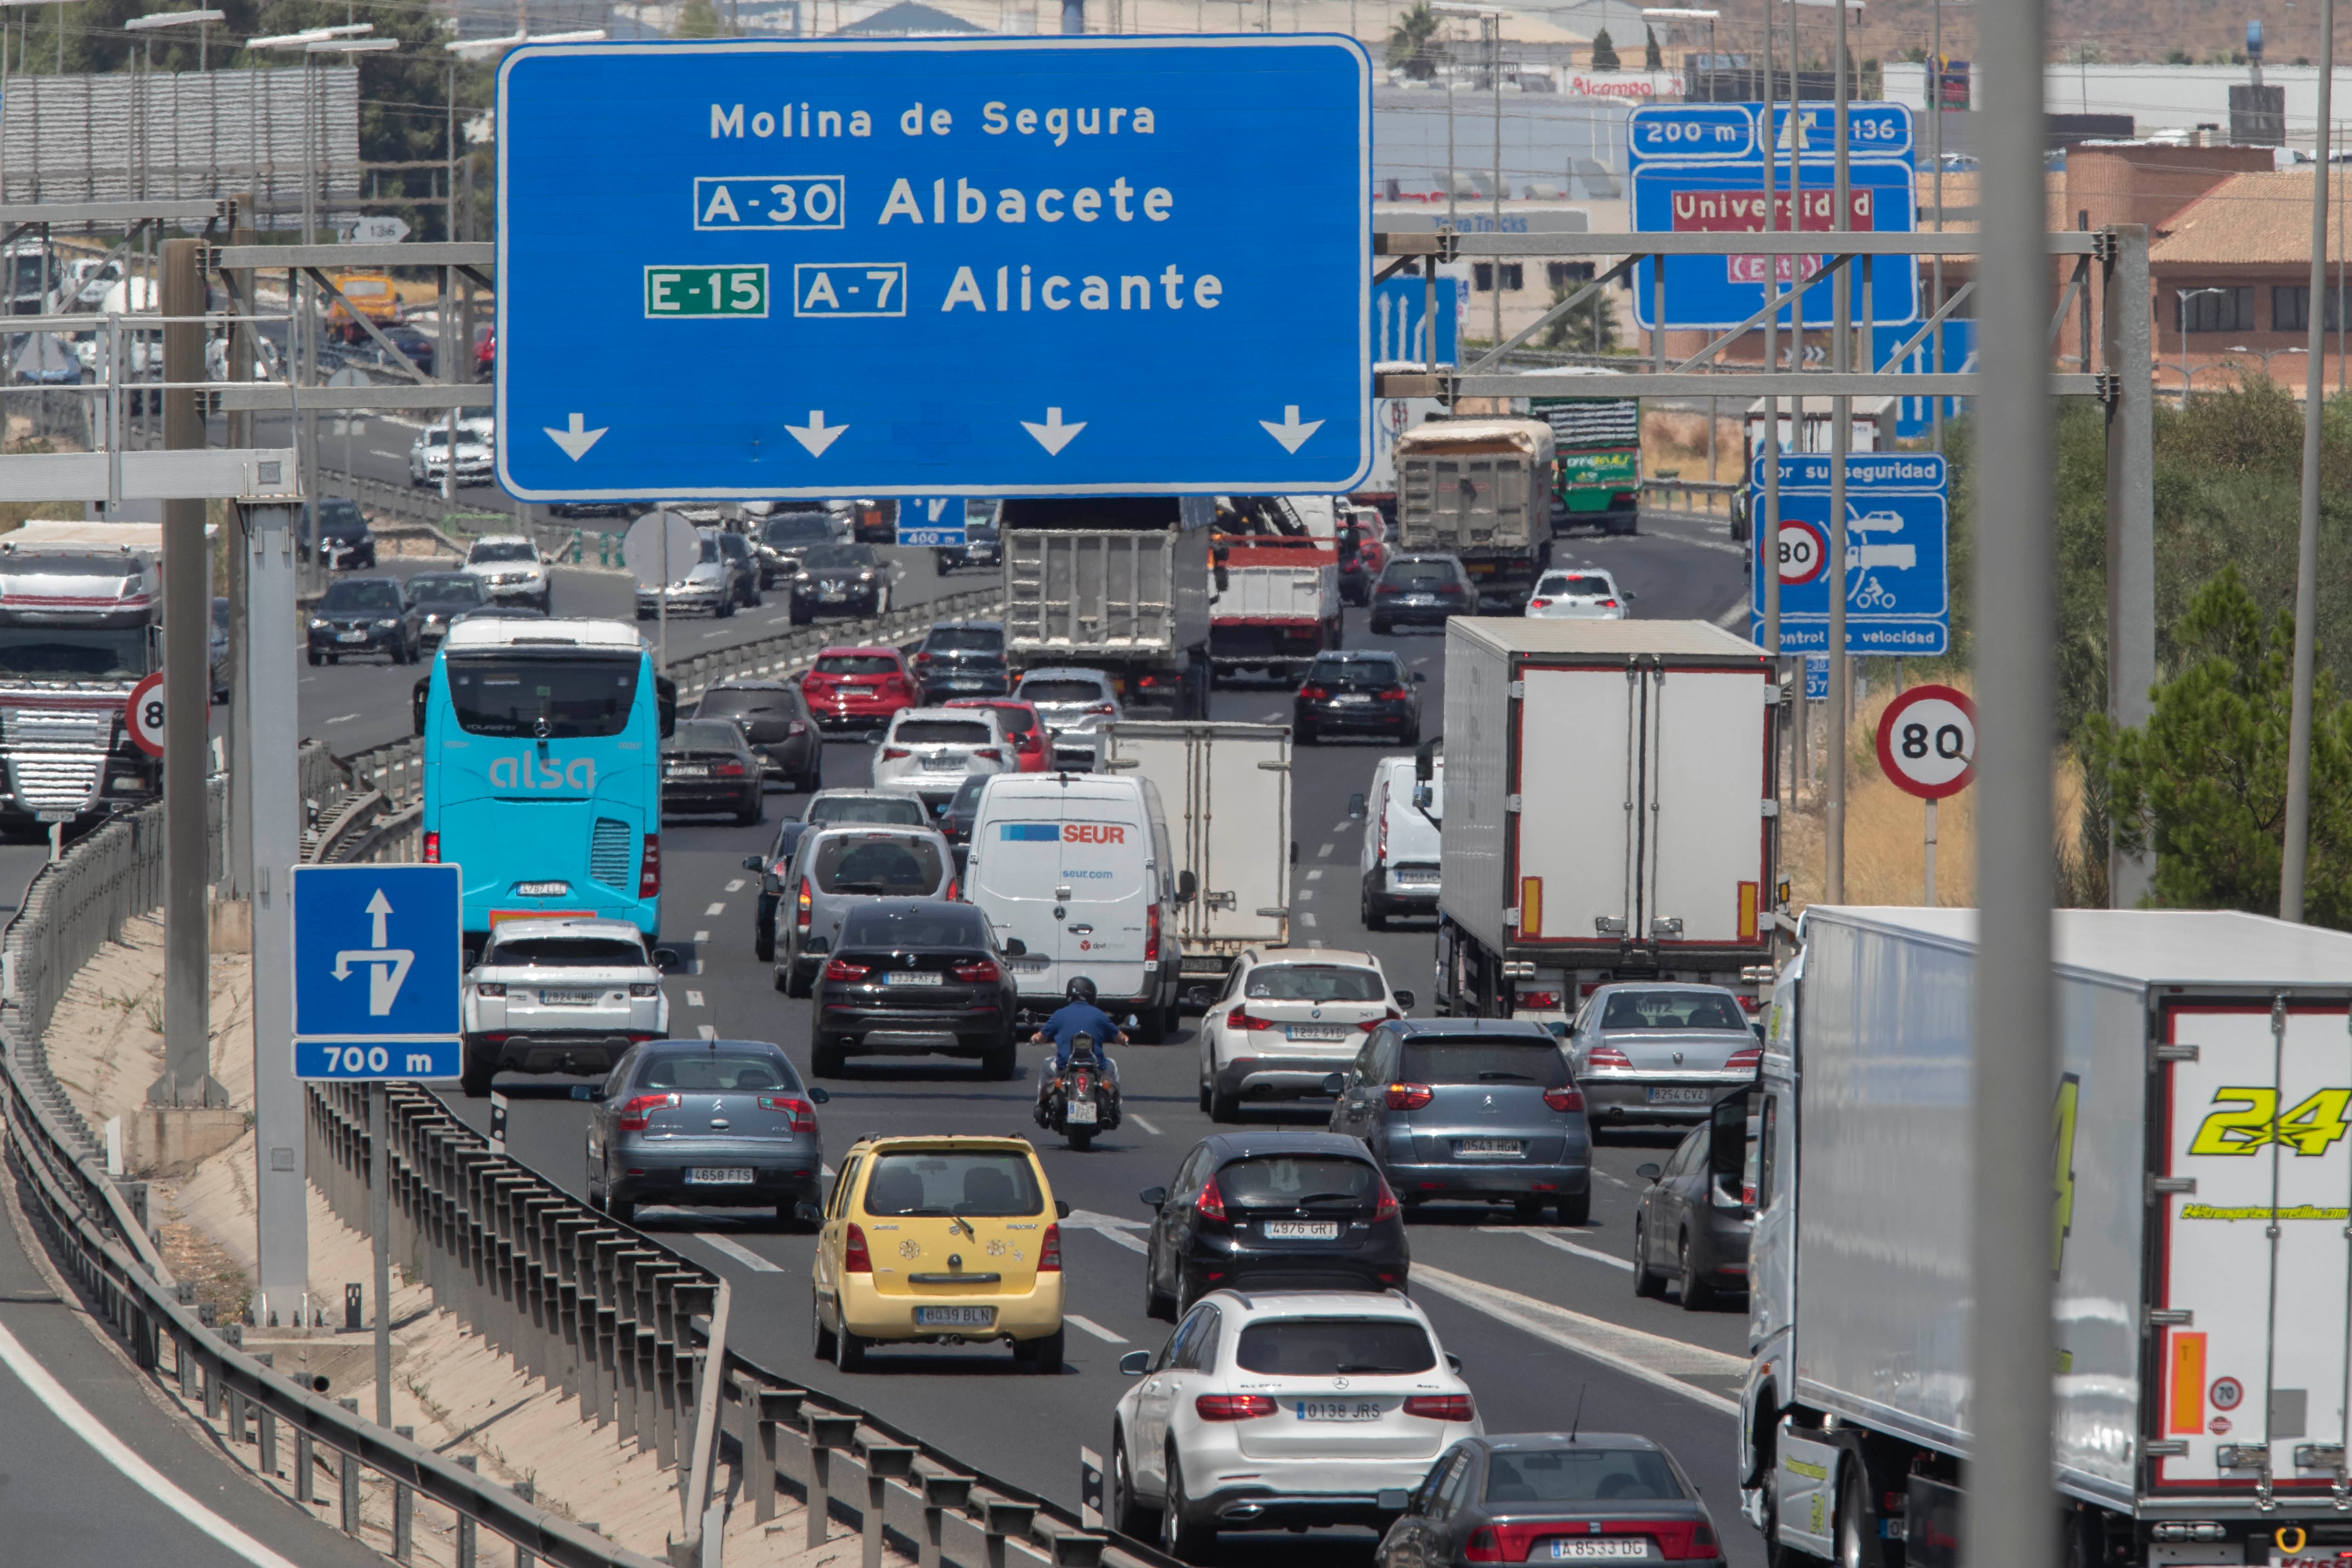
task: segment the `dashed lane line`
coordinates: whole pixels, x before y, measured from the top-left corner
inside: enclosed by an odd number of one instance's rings
[[[707,1040],[715,1039],[716,1036],[715,1026],[709,1025],[702,1025],[698,1026],[698,1037]]]
[[[1318,858],[1329,858],[1333,854],[1335,847],[1332,842],[1326,841],[1318,847]]]
[[[1319,880],[1324,874],[1324,868],[1317,868],[1309,870],[1307,875],[1307,879],[1311,882]]]
[[[354,712],[337,716],[328,719],[324,722],[329,725],[338,724],[354,720],[361,716]]]
[[[1102,1326],[1081,1315],[1065,1311],[1062,1320],[1067,1324],[1077,1327],[1087,1333],[1110,1343],[1122,1344],[1129,1342],[1126,1337]]]
[[[1744,1358],[1612,1323],[1423,1264],[1412,1268],[1412,1284],[1444,1296],[1488,1317],[1635,1378],[1737,1418],[1741,1410],[1738,1401],[1685,1381],[1685,1376],[1744,1377],[1749,1363]]]
[[[1311,930],[1316,928],[1318,923],[1315,915],[1311,912],[1302,912],[1298,918],[1305,928]]]
[[[1061,1223],[1066,1228],[1089,1230],[1124,1247],[1139,1254],[1147,1251],[1146,1244],[1139,1238],[1127,1234],[1127,1228],[1139,1228],[1142,1223],[1082,1209],[1075,1209]]]
[[[705,1005],[704,996],[700,991],[689,990],[684,993],[688,1006],[698,1008]]]
[[[723,913],[726,907],[723,901],[710,903],[705,910],[706,917],[714,917]]]
[[[740,891],[745,885],[744,879],[738,878],[727,882],[723,890],[730,893]]]
[[[715,1250],[756,1272],[784,1272],[782,1266],[763,1258],[722,1235],[715,1233],[695,1233],[695,1238]]]
[[[1516,1234],[1567,1252],[1598,1261],[1629,1272],[1633,1271],[1635,1265],[1630,1260],[1572,1242],[1549,1231],[1513,1226],[1495,1226],[1478,1227],[1484,1232],[1496,1234]]]
[[[1163,1135],[1161,1130],[1143,1116],[1133,1112],[1128,1112],[1127,1119],[1153,1135],[1158,1136]]]
[[[698,945],[711,941],[711,933],[706,930],[698,930],[694,934],[693,940]]]

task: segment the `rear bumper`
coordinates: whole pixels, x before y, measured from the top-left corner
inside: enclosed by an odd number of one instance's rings
[[[939,696],[971,696],[997,697],[1005,695],[1010,689],[1009,674],[1001,668],[961,670],[944,668],[921,674],[919,680],[928,700]]]
[[[1294,726],[1309,726],[1321,731],[1360,730],[1370,731],[1402,731],[1412,724],[1412,710],[1406,703],[1376,700],[1359,703],[1294,703]]]
[[[1475,613],[1467,600],[1452,605],[1412,605],[1383,600],[1375,595],[1370,609],[1378,618],[1391,625],[1441,625],[1452,616]]]
[[[1752,1075],[1724,1075],[1711,1079],[1685,1076],[1649,1078],[1604,1077],[1589,1072],[1577,1080],[1585,1095],[1589,1120],[1615,1121],[1695,1122],[1708,1120],[1715,1103],[1754,1084]],[[1709,1097],[1704,1103],[1653,1104],[1648,1097],[1650,1088],[1704,1089]]]
[[[534,1073],[589,1074],[608,1072],[625,1052],[640,1040],[660,1037],[656,1031],[617,1030],[582,1032],[553,1030],[525,1030],[468,1034],[464,1040],[467,1058],[489,1062],[496,1070]]]
[[[1325,1079],[1334,1072],[1343,1072],[1358,1053],[1352,1049],[1343,1054],[1282,1053],[1236,1057],[1218,1068],[1213,1079],[1220,1091],[1253,1099],[1313,1099],[1328,1100],[1334,1098],[1323,1086]],[[1360,1048],[1360,1036],[1355,1043]]]
[[[954,1337],[977,1341],[1039,1339],[1061,1330],[1063,1320],[1064,1276],[1059,1273],[1037,1274],[1031,1290],[1021,1293],[984,1293],[964,1289],[883,1294],[866,1275],[845,1275],[835,1307],[838,1322],[862,1337],[874,1340],[908,1342]],[[976,1306],[995,1308],[992,1325],[953,1329],[917,1324],[916,1308],[931,1306]]]
[[[876,1055],[979,1054],[1003,1042],[1009,1027],[1005,1014],[997,1006],[928,1010],[873,1008],[820,999],[812,1032],[819,1041],[843,1044],[853,1052]]]
[[[1325,641],[1325,624],[1314,619],[1295,620],[1255,620],[1238,622],[1213,622],[1210,648],[1213,661],[1242,665],[1267,658],[1307,658],[1322,650]]]
[[[761,785],[761,776],[747,774],[745,778],[716,782],[695,781],[688,783],[664,782],[661,795],[664,813],[715,812],[740,810],[749,800],[756,799]]]
[[[639,1174],[614,1173],[610,1180],[608,1199],[678,1206],[761,1207],[816,1199],[821,1189],[820,1161],[814,1150],[782,1156],[710,1152],[698,1157],[656,1157],[616,1149],[614,1163]],[[706,1184],[688,1183],[688,1170],[730,1164],[753,1171],[751,1184]]]
[[[1438,906],[1441,885],[1439,881],[1408,882],[1401,880],[1400,868],[1393,865],[1375,873],[1378,882],[1376,896],[1391,909],[1434,913]]]
[[[827,732],[860,732],[887,728],[892,718],[907,704],[895,704],[887,706],[876,705],[870,708],[845,707],[819,711],[813,710],[812,716],[820,729]]]
[[[1451,1196],[1570,1196],[1589,1191],[1591,1179],[1589,1163],[1538,1164],[1515,1163],[1402,1164],[1388,1162],[1382,1169],[1393,1191],[1406,1202]]]

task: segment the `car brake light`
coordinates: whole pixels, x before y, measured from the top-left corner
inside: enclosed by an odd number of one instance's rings
[[[1301,700],[1317,701],[1328,700],[1330,694],[1328,689],[1319,685],[1302,685],[1296,695]]]
[[[795,924],[803,933],[808,931],[812,923],[813,907],[813,892],[808,880],[804,876],[800,882],[796,901]]]
[[[1763,1048],[1759,1046],[1744,1048],[1732,1052],[1727,1059],[1725,1071],[1753,1071],[1759,1067]]]
[[[1389,1109],[1413,1110],[1423,1108],[1430,1104],[1433,1097],[1432,1086],[1411,1083],[1391,1083],[1386,1089],[1386,1103]]]
[[[1203,1420],[1216,1422],[1240,1421],[1271,1415],[1276,1413],[1276,1402],[1270,1396],[1263,1394],[1203,1394],[1196,1397],[1195,1405],[1197,1414]]]
[[[781,1113],[788,1118],[790,1131],[796,1132],[812,1132],[815,1131],[815,1116],[814,1104],[804,1100],[791,1097],[762,1095],[756,1098],[761,1109]]]
[[[1631,1068],[1633,1065],[1628,1056],[1621,1048],[1604,1045],[1593,1047],[1588,1058],[1589,1064],[1593,1067]]]
[[[1549,607],[1553,602],[1550,598],[1538,597],[1529,600],[1529,608]],[[1480,1560],[1475,1558],[1471,1560]]]
[[[886,746],[881,752],[882,760],[901,760],[912,755],[909,749],[898,746]]]
[[[437,864],[440,860],[440,835],[438,831],[427,831],[422,837],[422,862],[428,864]]]
[[[984,959],[954,964],[950,972],[956,980],[970,984],[994,984],[1001,978],[1001,971],[992,960]]]
[[[1404,1399],[1402,1409],[1403,1414],[1438,1421],[1466,1422],[1474,1420],[1475,1413],[1472,1398],[1465,1394],[1411,1395]]]
[[[679,1105],[681,1098],[676,1093],[637,1095],[624,1103],[618,1111],[617,1125],[622,1131],[646,1131],[650,1114],[653,1110]]]
[[[1549,1108],[1557,1111],[1573,1111],[1585,1110],[1585,1100],[1580,1089],[1570,1086],[1545,1089],[1543,1096],[1544,1101]]]
[[[740,763],[727,762],[714,765],[714,776],[730,776],[739,777],[744,775],[745,770]]]
[[[1148,965],[1159,961],[1161,932],[1161,921],[1160,907],[1156,902],[1149,907],[1147,913],[1147,934],[1143,960]]]
[[[476,985],[477,994],[483,997],[504,998],[508,993],[505,983],[479,982]]]
[[[661,875],[658,833],[649,832],[643,837],[638,898],[645,899],[657,897],[660,891]]]
[[[1503,1561],[1502,1550],[1493,1527],[1481,1527],[1475,1531],[1465,1545],[1464,1551],[1464,1561],[1471,1563],[1499,1563]]]
[[[1089,707],[1087,710],[1089,714],[1101,715],[1115,715],[1118,711],[1117,706],[1109,702],[1099,702]]]
[[[823,978],[828,982],[842,983],[854,983],[863,981],[871,973],[869,965],[853,963],[844,959],[836,957],[831,960],[824,968]]]
[[[1003,760],[1001,749],[994,747],[977,748],[972,754],[977,757],[994,763],[1000,763]]]
[[[870,1274],[873,1270],[870,1254],[861,1227],[854,1222],[845,1226],[844,1268],[845,1272]]]
[[[1263,1031],[1276,1026],[1272,1019],[1250,1014],[1245,1005],[1235,1005],[1227,1015],[1227,1026],[1246,1031]]]
[[[914,656],[916,665],[928,665],[933,662],[934,656],[929,651],[919,651]]]
[[[1201,1218],[1223,1223],[1229,1219],[1216,1180],[1212,1176],[1206,1184],[1195,1202],[1196,1215]]]
[[[960,898],[960,881],[952,877],[943,894],[944,901],[958,901]]]
[[[1399,1201],[1383,1178],[1381,1182],[1380,1190],[1373,1217],[1374,1223],[1396,1217],[1402,1213]]]
[[[1038,1273],[1060,1273],[1062,1269],[1058,1225],[1048,1223],[1044,1235],[1037,1267]]]
[[[1410,694],[1404,687],[1395,687],[1380,690],[1377,695],[1380,700],[1407,700]]]
[[[1619,602],[1613,598],[1602,598],[1596,602],[1601,607],[1617,607]]]

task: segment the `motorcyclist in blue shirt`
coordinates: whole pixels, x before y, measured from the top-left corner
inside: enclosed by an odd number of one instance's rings
[[[1071,978],[1066,989],[1066,1005],[1055,1012],[1033,1036],[1033,1041],[1055,1047],[1052,1073],[1040,1075],[1038,1103],[1042,1106],[1051,1086],[1067,1068],[1076,1038],[1082,1034],[1089,1036],[1115,1100],[1119,1079],[1117,1066],[1108,1056],[1107,1047],[1114,1038],[1123,1046],[1129,1039],[1110,1016],[1097,1005],[1097,988],[1090,979],[1083,976]]]

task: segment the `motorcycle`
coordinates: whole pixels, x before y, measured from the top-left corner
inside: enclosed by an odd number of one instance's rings
[[[1082,1033],[1075,1037],[1067,1067],[1051,1072],[1034,1112],[1038,1124],[1066,1137],[1073,1152],[1087,1152],[1097,1131],[1113,1130],[1120,1123],[1118,1093],[1092,1037]]]

